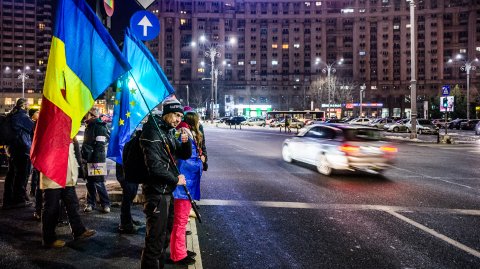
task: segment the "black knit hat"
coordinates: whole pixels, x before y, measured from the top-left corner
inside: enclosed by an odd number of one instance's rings
[[[30,118],[39,110],[35,108],[32,108],[28,110],[28,113]]]
[[[163,105],[163,115],[165,115],[169,113],[173,113],[178,112],[183,114],[183,107],[177,99],[172,98],[167,100],[166,100]]]

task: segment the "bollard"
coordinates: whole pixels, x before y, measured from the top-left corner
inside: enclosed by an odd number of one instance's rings
[[[440,143],[440,134],[439,129],[440,128],[436,127],[437,135],[437,144]]]

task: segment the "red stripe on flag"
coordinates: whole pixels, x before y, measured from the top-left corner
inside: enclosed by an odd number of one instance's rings
[[[35,133],[31,150],[31,158],[33,166],[45,175],[63,187],[65,186],[66,182],[70,139],[70,134],[72,126],[70,117],[54,104],[43,96],[39,118],[37,122]]]

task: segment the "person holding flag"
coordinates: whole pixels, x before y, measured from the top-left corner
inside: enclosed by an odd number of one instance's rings
[[[131,206],[138,190],[138,184],[129,182],[124,177],[122,173],[122,167],[123,163],[122,154],[125,143],[129,141],[139,124],[151,110],[159,104],[168,96],[174,93],[174,90],[158,63],[148,49],[133,33],[128,27],[125,33],[124,43],[122,53],[125,56],[132,68],[128,73],[118,80],[114,104],[114,109],[110,139],[106,156],[116,162],[116,176],[122,187],[122,198],[120,222],[118,229],[120,233],[135,233],[140,222],[133,220],[131,214]]]

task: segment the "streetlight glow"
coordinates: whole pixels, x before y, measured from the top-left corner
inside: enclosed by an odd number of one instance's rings
[[[328,83],[328,108],[327,113],[328,111],[328,117],[330,117],[331,98],[331,73],[335,73],[336,71],[336,69],[332,66],[336,63],[334,62],[330,64],[326,64],[326,67],[322,69],[323,74],[324,73],[327,73]]]
[[[19,69],[16,71],[21,74],[19,74],[18,79],[21,79],[22,83],[22,98],[26,97],[25,96],[24,94],[25,92],[25,80],[28,79],[29,79],[29,77],[26,73],[26,70],[30,70],[30,68],[29,66],[25,66],[23,71]]]

